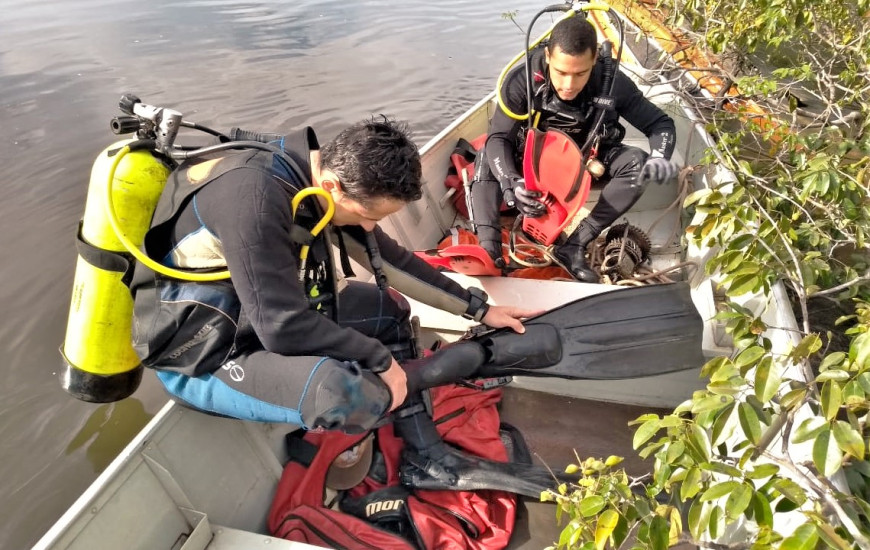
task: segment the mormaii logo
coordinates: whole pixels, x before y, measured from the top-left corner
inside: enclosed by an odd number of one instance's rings
[[[366,505],[365,513],[368,518],[381,512],[399,510],[404,504],[404,499],[397,499],[395,500],[388,500],[373,502]]]

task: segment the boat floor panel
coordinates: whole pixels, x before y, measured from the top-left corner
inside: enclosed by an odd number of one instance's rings
[[[626,458],[622,464],[630,476],[639,476],[651,471],[652,461],[641,460],[632,449],[633,428],[626,424],[644,413],[654,412],[665,413],[670,412],[650,408],[585,400],[508,387],[504,391],[500,408],[501,420],[517,428],[523,435],[536,464],[545,465],[556,471],[562,471],[568,464],[578,462],[575,453],[582,459],[589,457],[605,458],[611,454]],[[541,503],[529,498],[523,498],[518,511],[517,522],[509,549],[540,549],[553,545],[567,521],[563,519],[563,526],[556,524],[555,506],[551,503]]]

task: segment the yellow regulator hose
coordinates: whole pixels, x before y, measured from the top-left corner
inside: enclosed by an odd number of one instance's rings
[[[326,226],[333,217],[335,210],[333,198],[329,192],[319,187],[306,187],[298,192],[293,198],[291,202],[292,214],[295,220],[296,211],[299,205],[302,200],[310,196],[320,196],[324,198],[327,205],[327,209],[324,215],[310,232],[313,237],[319,234]],[[301,248],[300,255],[299,270],[298,272],[300,281],[304,280],[304,274],[310,249],[310,245],[305,245]]]

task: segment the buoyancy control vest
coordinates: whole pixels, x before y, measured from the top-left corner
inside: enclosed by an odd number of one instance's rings
[[[131,288],[134,294],[133,345],[144,366],[165,370],[173,370],[189,376],[198,376],[215,370],[228,359],[258,342],[230,280],[207,282],[189,282],[166,277],[139,264]],[[183,164],[171,174],[155,211],[151,228],[145,235],[144,248],[150,257],[186,269],[213,269],[226,267],[219,242],[207,231],[198,232],[173,247],[169,236],[180,214],[196,193],[211,183],[235,170],[252,169],[277,180],[288,189],[288,209],[295,193],[311,184],[308,175],[296,171],[274,153],[246,150],[239,152],[208,155]],[[306,244],[311,246],[305,285],[317,310],[334,317],[337,307],[337,278],[332,261],[330,233],[325,230],[313,239],[308,231],[322,214],[313,200],[308,202],[314,206],[298,210],[289,237],[298,250]]]

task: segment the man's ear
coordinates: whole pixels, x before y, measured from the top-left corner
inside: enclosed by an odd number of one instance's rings
[[[335,173],[328,169],[322,169],[318,181],[319,186],[325,190],[330,192],[342,190],[338,176]]]

